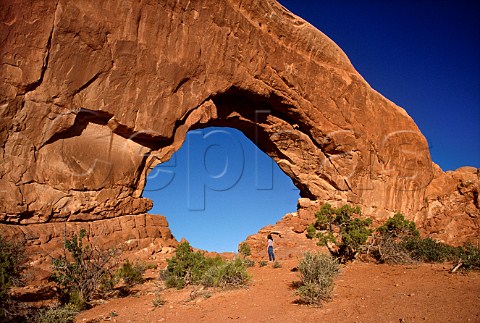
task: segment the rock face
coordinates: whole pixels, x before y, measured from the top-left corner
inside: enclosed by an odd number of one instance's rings
[[[480,218],[479,212],[480,206],[480,170],[472,167],[463,167],[453,172],[448,172],[444,173],[436,166],[436,175],[434,179],[427,188],[425,197],[426,205],[426,216],[423,222],[423,230],[433,237],[451,242],[465,241],[469,240],[473,242],[480,240],[480,228],[479,230]]]
[[[227,126],[239,129],[275,160],[301,191],[302,197],[334,204],[353,203],[363,205],[364,213],[381,219],[399,209],[426,231],[446,240],[476,237],[479,233],[479,170],[473,169],[444,174],[431,160],[426,140],[407,113],[371,88],[353,67],[341,49],[325,35],[272,0],[172,1],[150,2],[100,1],[46,1],[9,0],[0,2],[0,61],[0,223],[12,225],[101,220],[146,213],[153,203],[141,197],[147,173],[158,164],[166,161],[182,144],[188,130],[210,126]]]
[[[269,225],[262,228],[256,233],[248,236],[244,242],[250,246],[251,254],[249,258],[257,261],[268,260],[267,247],[267,235],[271,233],[274,241],[274,251],[276,260],[296,259],[301,257],[304,252],[309,250],[314,251],[318,251],[317,239],[307,239],[305,230],[306,226],[314,222],[315,218],[310,212],[306,213],[300,213],[296,212],[287,214],[279,221],[273,225]],[[327,253],[328,251],[325,247]]]
[[[88,241],[84,241],[85,246],[88,242],[99,249],[115,249],[120,252],[136,251],[138,256],[143,254],[168,253],[177,246],[177,241],[172,235],[165,217],[157,215],[143,214],[132,216],[125,216],[96,221],[33,224],[26,226],[12,226],[0,225],[0,232],[7,240],[16,240],[26,246],[30,260],[35,265],[43,264],[40,268],[47,268],[51,264],[51,259],[63,254],[65,239],[71,239],[74,234],[78,235],[81,229],[85,229]]]

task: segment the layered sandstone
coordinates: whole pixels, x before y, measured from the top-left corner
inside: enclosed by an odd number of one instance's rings
[[[149,256],[159,253],[170,253],[178,244],[171,232],[165,217],[157,215],[143,214],[139,215],[119,217],[96,221],[31,224],[27,226],[12,226],[0,225],[0,232],[6,239],[18,241],[27,248],[29,258],[35,268],[40,264],[44,264],[40,268],[47,268],[52,259],[62,255],[64,250],[65,239],[71,239],[74,234],[78,235],[83,228],[86,232],[84,245],[88,244],[98,248],[115,250],[120,253],[134,251],[140,256]]]
[[[152,202],[142,197],[146,176],[153,167],[167,160],[182,144],[188,130],[214,125],[236,127],[274,159],[300,190],[302,197],[334,204],[351,203],[363,205],[364,213],[380,219],[400,210],[426,230],[445,240],[473,237],[479,234],[478,169],[445,174],[431,160],[426,140],[407,113],[371,88],[353,67],[344,52],[329,38],[273,0],[183,0],[154,2],[146,1],[45,1],[9,0],[0,2],[0,79],[0,223],[13,225],[102,220],[130,215],[142,215],[151,208]]]

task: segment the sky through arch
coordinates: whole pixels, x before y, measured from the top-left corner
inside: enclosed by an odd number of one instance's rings
[[[183,145],[168,162],[158,165],[149,173],[143,196],[154,200],[154,206],[150,213],[165,215],[174,236],[179,240],[184,237],[196,248],[217,252],[237,251],[238,243],[264,226],[275,223],[288,213],[295,212],[299,193],[289,177],[281,171],[276,163],[238,130],[231,128],[208,127],[204,129],[190,131]]]

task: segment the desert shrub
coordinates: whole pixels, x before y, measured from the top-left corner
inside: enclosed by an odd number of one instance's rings
[[[183,242],[178,245],[175,256],[167,260],[167,267],[161,275],[165,282],[167,287],[180,289],[189,284],[195,284],[201,281],[203,274],[207,268],[207,260],[203,254],[199,252],[194,252],[191,248],[189,242]]]
[[[472,244],[468,244],[462,247],[453,247],[429,238],[421,238],[415,223],[405,218],[403,214],[398,212],[392,217],[386,220],[384,224],[373,231],[370,227],[371,219],[360,219],[361,212],[359,208],[345,205],[340,208],[334,208],[327,202],[316,214],[316,221],[307,227],[307,238],[318,238],[318,244],[326,246],[332,255],[337,257],[342,263],[355,259],[358,254],[366,252],[367,258],[372,255],[380,263],[401,264],[415,262],[433,262],[456,261],[465,269],[480,269],[480,249]],[[308,291],[313,290],[310,285]]]
[[[346,262],[355,259],[358,253],[362,252],[368,239],[373,231],[369,227],[372,222],[370,218],[360,219],[361,211],[359,207],[353,207],[346,205],[339,208],[334,208],[326,202],[316,214],[316,222],[307,227],[307,238],[318,238],[318,245],[324,245],[329,249],[330,253],[342,262]]]
[[[393,217],[389,218],[384,224],[376,229],[374,241],[374,254],[379,262],[392,263],[407,263],[416,261],[425,262],[441,262],[453,259],[453,252],[454,248],[445,244],[436,241],[430,238],[421,238],[414,222],[406,219],[402,213],[396,213]]]
[[[77,237],[75,233],[71,240],[65,239],[65,245],[64,254],[57,258],[53,259],[52,265],[53,269],[52,279],[57,285],[60,300],[62,304],[69,304],[73,305],[79,310],[85,309],[95,293],[99,292],[106,277],[112,277],[110,266],[110,262],[114,254],[112,250],[104,252],[100,251],[91,245],[83,246],[83,239],[86,233],[85,229],[82,229]]]
[[[407,220],[402,213],[397,212],[394,216],[386,220],[386,222],[381,226],[377,228],[377,232],[384,236],[399,237],[401,238],[406,237],[420,237],[419,232],[416,227],[416,224],[412,221]]]
[[[384,236],[381,236],[376,239],[371,247],[371,254],[379,263],[394,264],[406,264],[414,262],[410,254],[398,240],[388,235]]]
[[[420,240],[418,231],[414,222],[406,219],[403,214],[397,212],[394,216],[386,220],[386,222],[375,230],[371,248],[372,254],[377,261],[381,263],[396,264],[403,264],[415,262],[417,260],[412,256],[411,251],[406,248],[405,240],[409,239],[417,241]]]
[[[245,262],[238,258],[226,262],[224,266],[225,269],[223,270],[221,278],[219,281],[219,287],[238,287],[246,285],[250,278],[247,271],[247,267],[245,264]]]
[[[23,246],[19,244],[6,240],[0,233],[0,321],[4,319],[10,318],[14,309],[14,304],[9,295],[10,288],[13,286],[17,286],[22,284],[22,274],[26,267],[26,258]]]
[[[412,258],[418,261],[423,262],[443,262],[449,260],[453,260],[453,252],[454,248],[452,247],[427,237],[423,239],[415,237],[409,237],[404,239],[401,243],[403,249],[407,250]]]
[[[237,258],[231,261],[225,261],[218,257],[214,258],[206,258],[202,253],[192,251],[188,242],[178,244],[176,255],[167,261],[167,268],[161,273],[161,277],[165,282],[167,287],[180,289],[189,284],[202,284],[206,286],[223,287],[244,285],[248,279],[247,267],[243,259]]]
[[[478,245],[476,246],[472,243],[467,243],[465,246],[457,248],[454,252],[455,252],[455,256],[458,260],[462,262],[463,269],[468,270],[480,270],[480,249]]]
[[[265,267],[268,263],[267,261],[263,260],[259,262],[259,266],[261,267]]]
[[[155,308],[163,306],[166,302],[164,298],[162,297],[161,293],[157,292],[155,295],[154,299],[152,300],[152,304]]]
[[[142,284],[145,280],[143,276],[145,272],[145,265],[140,263],[131,263],[128,259],[116,270],[116,276],[124,282],[127,287],[131,287],[136,284]]]
[[[303,256],[303,258],[299,260],[298,267],[301,277],[296,293],[299,297],[299,302],[314,305],[319,305],[324,301],[330,300],[334,284],[334,278],[339,272],[339,263],[337,259],[333,258],[330,254],[306,252]]]
[[[274,268],[282,268],[282,266],[280,262],[276,261],[275,261],[272,266]]]
[[[405,219],[401,213],[397,213],[376,230],[372,248],[372,253],[379,262],[391,263],[426,262],[437,262],[454,261],[461,263],[462,269],[480,269],[480,249],[476,247],[472,244],[468,244],[462,247],[454,247],[429,238],[421,238],[414,222]]]
[[[158,265],[154,263],[149,263],[147,264],[146,264],[145,268],[146,270],[151,269],[157,269],[158,267]]]
[[[245,242],[241,242],[238,248],[239,253],[245,257],[252,255],[251,254],[251,249],[249,245]]]
[[[104,296],[113,291],[115,286],[118,282],[119,281],[119,277],[112,271],[109,270],[101,277],[100,282],[98,289],[98,291],[100,295]]]
[[[70,323],[74,322],[74,318],[78,313],[78,309],[72,304],[68,304],[59,306],[54,306],[44,309],[40,309],[35,316],[34,321],[38,323]]]
[[[255,266],[255,261],[252,260],[248,258],[246,258],[243,260],[245,264],[247,267],[251,267]]]
[[[233,259],[235,260],[227,261],[223,261],[219,263],[209,267],[205,272],[202,279],[202,284],[207,287],[219,287],[223,288],[228,287],[239,287],[244,285],[249,281],[249,277],[245,263],[242,259],[238,258]]]

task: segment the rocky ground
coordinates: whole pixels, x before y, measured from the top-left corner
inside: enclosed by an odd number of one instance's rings
[[[319,308],[295,304],[296,297],[291,286],[298,278],[298,272],[292,271],[296,264],[296,260],[286,260],[281,262],[282,268],[273,268],[271,263],[264,267],[255,266],[249,269],[252,279],[248,288],[222,291],[201,289],[197,287],[192,287],[179,291],[170,289],[160,291],[161,298],[166,302],[162,306],[154,307],[153,302],[159,291],[159,283],[156,277],[158,271],[150,271],[147,275],[151,278],[143,285],[137,287],[135,295],[124,298],[113,299],[80,314],[75,322],[233,322],[237,321],[250,322],[480,322],[480,273],[476,272],[450,274],[448,265],[420,265],[396,266],[361,263],[353,263],[343,268],[341,274],[337,277],[332,301]]]
[[[251,247],[251,258],[256,261],[255,267],[248,268],[252,278],[247,288],[232,290],[203,289],[199,287],[189,287],[183,290],[164,289],[159,277],[159,269],[166,267],[166,260],[174,254],[146,248],[139,251],[128,251],[122,254],[122,260],[143,261],[158,268],[146,270],[146,283],[134,287],[131,296],[100,301],[93,308],[78,315],[76,322],[228,322],[233,321],[256,322],[299,322],[480,322],[480,272],[450,273],[451,264],[430,264],[394,266],[360,262],[355,262],[342,267],[342,272],[336,279],[332,300],[321,307],[311,307],[297,304],[292,284],[299,279],[299,273],[295,270],[298,258],[304,250],[319,250],[314,241],[305,238],[305,233],[300,233],[303,222],[308,220],[294,214],[287,214],[281,221],[261,229],[258,233],[248,237],[246,241]],[[51,286],[37,280],[36,287],[34,282],[16,292],[18,299],[38,305],[47,305],[54,294]],[[266,259],[265,241],[267,232],[278,232],[274,235],[277,257],[282,268],[274,268],[271,263],[264,267],[259,267],[259,261]],[[38,267],[34,275],[47,277],[48,268],[42,272]],[[233,258],[234,254],[221,254],[225,258]],[[206,254],[215,257],[214,253]]]

